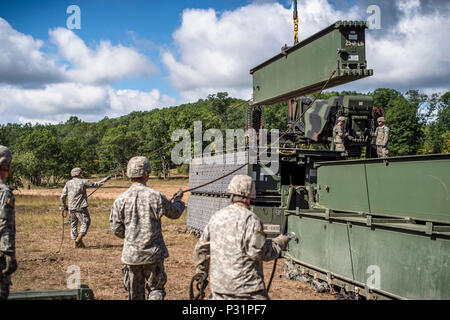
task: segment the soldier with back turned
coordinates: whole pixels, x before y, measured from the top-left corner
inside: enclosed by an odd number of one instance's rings
[[[211,300],[233,300],[237,299],[250,300],[265,300],[270,299],[264,282],[263,267],[263,261],[269,261],[279,257],[282,252],[291,238],[282,234],[271,240],[266,239],[261,221],[249,208],[250,201],[256,197],[255,184],[251,177],[244,175],[236,175],[232,179],[227,189],[231,202],[229,206],[218,211],[211,217],[195,247],[194,254],[194,261],[196,268],[196,273],[194,277],[197,281],[204,280],[210,275],[211,292]]]
[[[183,194],[181,190],[175,194],[173,202],[169,201],[163,194],[146,186],[151,169],[149,160],[145,157],[138,156],[130,159],[127,168],[127,175],[132,181],[130,188],[119,196],[115,201],[112,207],[110,217],[110,228],[116,236],[125,240],[124,241],[121,261],[124,265],[123,271],[124,275],[124,287],[129,292],[129,300],[145,300],[145,289],[149,290],[148,300],[163,300],[165,296],[165,285],[167,278],[164,268],[164,261],[169,255],[162,235],[161,220],[163,216],[173,219],[178,219],[184,211],[185,206],[181,199]]]

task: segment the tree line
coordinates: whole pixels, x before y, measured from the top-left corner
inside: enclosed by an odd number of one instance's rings
[[[178,172],[188,173],[188,165],[176,166],[171,160],[171,151],[176,142],[171,141],[171,133],[177,129],[187,129],[193,137],[194,121],[202,121],[203,130],[214,128],[223,130],[230,129],[245,128],[248,102],[230,96],[225,92],[218,92],[196,102],[172,107],[134,112],[118,118],[111,119],[107,117],[97,122],[85,122],[73,115],[65,123],[53,124],[12,124],[0,125],[0,145],[8,146],[13,152],[13,170],[9,183],[17,187],[27,183],[35,185],[57,185],[69,178],[70,170],[74,167],[81,167],[88,174],[109,174],[117,171],[124,175],[128,160],[135,155],[146,155],[152,163],[152,174],[164,178],[169,177],[169,170],[177,167]],[[382,106],[386,112],[387,126],[391,129],[390,152],[391,156],[437,153],[448,153],[450,146],[450,93],[426,95],[416,90],[410,90],[404,94],[392,89],[381,88],[367,94],[374,96],[374,106]],[[285,102],[265,107],[264,116],[266,129],[278,128],[281,132],[287,128],[287,107]],[[327,99],[334,95],[359,93],[330,91],[321,94],[318,98]]]

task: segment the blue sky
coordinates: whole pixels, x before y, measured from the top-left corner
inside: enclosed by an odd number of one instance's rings
[[[283,44],[293,42],[292,14],[289,0],[275,1],[253,0],[167,1],[121,0],[59,1],[3,0],[0,4],[0,63],[0,111],[5,115],[0,118],[0,124],[8,122],[60,122],[74,114],[87,121],[95,121],[105,116],[114,117],[136,110],[146,110],[194,101],[216,91],[227,91],[233,96],[248,99],[251,92],[251,79],[248,70],[268,58],[278,53]],[[367,64],[374,69],[375,76],[335,89],[340,90],[348,89],[366,92],[383,86],[399,90],[418,89],[428,93],[449,90],[450,62],[448,56],[449,2],[437,0],[327,0],[299,0],[300,28],[300,41],[337,20],[367,20],[366,8],[373,3],[381,8],[382,30],[367,30]],[[68,5],[77,4],[81,10],[81,29],[68,30],[66,25]]]

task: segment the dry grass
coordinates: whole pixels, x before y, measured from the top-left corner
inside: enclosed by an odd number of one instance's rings
[[[11,291],[65,289],[68,276],[67,270],[70,265],[80,266],[82,283],[88,284],[94,292],[96,299],[128,299],[127,293],[123,288],[122,266],[120,260],[122,248],[122,240],[113,235],[109,227],[109,212],[114,199],[129,186],[129,182],[116,180],[105,188],[101,188],[89,200],[89,208],[91,215],[91,225],[85,240],[87,249],[73,249],[69,233],[69,226],[65,224],[65,235],[62,252],[58,253],[61,240],[61,218],[59,196],[62,189],[42,189],[20,190],[16,194],[16,254],[19,266],[13,277]],[[165,267],[168,278],[166,289],[167,294],[166,299],[172,300],[188,299],[188,288],[190,280],[195,271],[192,256],[193,249],[197,240],[194,236],[184,233],[186,222],[186,211],[179,220],[162,219],[163,233],[170,257],[165,261]],[[280,279],[283,261],[279,261],[276,275],[272,284],[271,299],[332,299],[333,295],[317,293],[308,286],[300,282]],[[180,188],[186,189],[188,185],[187,179],[175,179],[170,181],[153,180],[148,183],[151,187],[170,196]],[[266,279],[270,278],[273,262],[269,262],[264,265]],[[183,199],[187,201],[187,194]]]

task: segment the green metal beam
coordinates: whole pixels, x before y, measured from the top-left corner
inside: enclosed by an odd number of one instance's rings
[[[373,75],[373,70],[368,70],[365,53],[365,30],[369,24],[364,21],[339,21],[297,44],[250,70],[253,77],[253,104],[260,105],[266,105],[284,101],[288,99],[312,93],[321,89],[329,78],[330,79],[325,89]],[[330,78],[334,69],[336,73]]]

